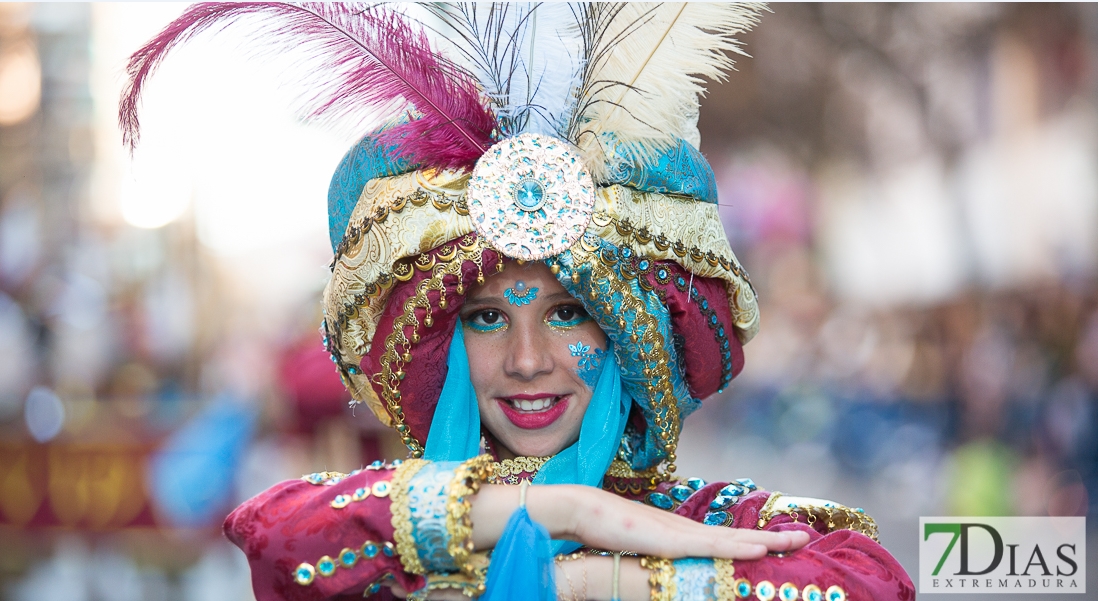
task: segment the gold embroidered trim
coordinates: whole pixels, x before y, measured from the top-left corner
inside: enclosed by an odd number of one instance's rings
[[[645,384],[650,407],[656,415],[653,419],[666,452],[666,471],[669,475],[675,471],[677,441],[681,425],[678,408],[671,377],[671,361],[663,335],[659,331],[657,318],[649,313],[644,302],[633,294],[629,287],[612,268],[617,259],[604,252],[597,246],[589,243],[585,235],[571,250],[573,264],[580,263],[590,266],[589,302],[603,302],[602,310],[607,315],[619,315],[617,325],[622,335],[627,336],[639,347],[638,356],[645,365],[641,371],[650,380]],[[615,294],[621,296],[621,306],[615,307],[611,302]],[[573,270],[573,281],[580,274]],[[644,348],[654,349],[650,354]],[[626,319],[628,315],[634,316],[632,320]]]
[[[736,599],[735,589],[733,585],[735,578],[735,568],[731,559],[714,559],[714,566],[716,570],[714,592],[718,601],[728,601]]]
[[[861,533],[878,542],[878,527],[874,519],[868,515],[860,508],[851,508],[831,501],[791,496],[775,491],[770,496],[759,513],[758,528],[763,529],[775,515],[787,514],[796,522],[804,514],[807,525],[814,526],[819,519],[824,519],[829,533],[842,528]]]
[[[501,483],[516,484],[516,482],[507,482],[508,478],[515,477],[525,474],[533,474],[540,470],[542,466],[552,458],[552,456],[542,457],[529,457],[522,456],[512,459],[505,459],[493,464],[493,472],[491,478],[492,483]]]
[[[626,462],[620,459],[614,459],[611,463],[605,475],[612,478],[633,479],[645,479],[660,475],[654,467],[640,472],[636,471]]]
[[[447,513],[446,521],[449,538],[447,549],[455,564],[468,576],[473,579],[485,576],[476,572],[477,563],[470,561],[470,557],[473,553],[474,545],[472,538],[473,526],[470,515],[471,505],[469,497],[477,493],[481,484],[487,482],[492,472],[492,458],[488,455],[481,455],[465,462],[456,469],[448,490]]]
[[[716,205],[698,202],[687,197],[641,191],[619,185],[599,188],[589,231],[618,246],[635,246],[637,251],[656,260],[673,260],[698,276],[722,278],[729,287],[729,302],[734,322],[742,342],[748,342],[759,329],[758,305],[749,276],[736,259],[721,225]]]
[[[674,479],[666,474],[661,473],[657,467],[650,468],[639,472],[632,469],[627,462],[619,459],[614,459],[609,467],[603,482],[603,489],[615,492],[619,494],[628,494],[637,495],[647,491],[654,490],[659,484]]]
[[[431,591],[442,589],[456,589],[461,591],[465,597],[474,598],[481,596],[486,590],[485,582],[488,565],[487,554],[474,554],[474,559],[482,560],[477,567],[477,576],[471,577],[461,572],[447,573],[429,573],[425,575],[426,587],[410,593],[408,599],[427,599]]]
[[[451,276],[459,280],[459,291],[464,285],[461,274],[464,263],[471,260],[478,268],[477,283],[482,283],[484,279],[482,269],[483,253],[488,247],[475,236],[468,235],[458,241],[449,260],[423,255],[425,270],[431,270],[432,274],[417,285],[415,293],[404,302],[402,314],[394,320],[392,332],[386,337],[384,351],[380,358],[381,373],[375,375],[382,388],[382,397],[393,427],[397,430],[413,457],[421,457],[423,452],[422,444],[413,437],[404,421],[399,386],[405,375],[404,368],[412,359],[411,348],[420,338],[418,331],[420,323],[415,313],[419,307],[427,311],[422,324],[428,327],[433,326],[432,309],[428,296],[430,290],[444,292],[444,277]],[[410,339],[404,332],[407,326],[413,330]],[[440,297],[440,306],[445,306],[446,300],[443,293]],[[498,263],[497,271],[502,270],[502,263]]]
[[[674,580],[675,569],[670,559],[647,557],[641,557],[641,567],[650,570],[649,580],[651,601],[672,601],[676,595]]]
[[[417,472],[429,463],[421,459],[407,459],[397,468],[391,481],[391,491],[389,497],[391,501],[391,523],[394,529],[394,541],[402,564],[407,572],[414,574],[424,574],[426,570],[420,561],[412,531],[412,523],[408,494],[408,485]]]
[[[445,260],[456,240],[474,231],[465,206],[464,189],[469,174],[459,171],[426,169],[397,176],[374,179],[367,183],[351,216],[350,225],[337,249],[332,266],[332,275],[324,293],[324,323],[328,348],[354,401],[365,403],[385,425],[392,425],[386,406],[359,367],[360,359],[369,351],[393,284],[411,279],[418,268],[428,267],[422,255],[439,246],[438,255]]]
[[[341,480],[347,478],[348,474],[339,472],[329,471],[323,471],[301,476],[301,480],[314,485],[326,485],[334,480],[336,484]]]

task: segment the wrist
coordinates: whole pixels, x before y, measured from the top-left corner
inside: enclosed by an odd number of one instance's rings
[[[582,515],[586,509],[583,505],[586,497],[583,493],[583,487],[570,485],[545,485],[530,487],[527,496],[527,510],[533,520],[545,527],[552,539],[577,540],[578,523],[577,516]]]

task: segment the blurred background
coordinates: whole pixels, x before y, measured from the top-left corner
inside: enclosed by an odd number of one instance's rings
[[[765,488],[862,506],[881,523],[882,541],[915,577],[919,515],[1095,515],[1098,496],[1098,6],[1081,4],[778,4],[744,40],[747,52],[728,82],[712,86],[701,115],[702,147],[719,177],[722,218],[761,298],[762,332],[746,349],[747,367],[731,388],[687,420],[679,455],[680,474],[715,479],[750,477]],[[379,457],[403,457],[402,446],[365,411],[353,412],[320,342],[318,298],[328,275],[327,180],[355,135],[304,126],[292,116],[293,83],[282,88],[276,68],[247,54],[235,36],[206,37],[168,59],[144,96],[143,142],[132,157],[123,150],[114,117],[127,55],[183,10],[179,4],[20,4],[0,3],[0,598],[14,601],[251,600],[244,556],[220,537],[219,523],[232,507],[277,481],[321,469],[348,470]]]

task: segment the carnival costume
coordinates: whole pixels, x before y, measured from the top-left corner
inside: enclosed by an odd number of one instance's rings
[[[119,115],[128,144],[137,141],[136,106],[144,80],[175,45],[211,27],[242,21],[253,25],[266,43],[294,49],[306,67],[307,115],[322,119],[388,112],[390,119],[346,153],[332,180],[328,201],[333,261],[324,299],[324,342],[352,397],[399,433],[411,458],[344,473],[319,473],[277,485],[234,510],[225,523],[226,534],[248,555],[257,599],[388,598],[387,578],[411,592],[456,586],[471,596],[492,595],[493,567],[515,559],[501,539],[492,557],[472,551],[469,499],[482,483],[587,484],[717,527],[809,530],[812,541],[800,551],[753,561],[645,559],[652,572],[653,599],[863,600],[913,597],[910,581],[895,560],[875,542],[877,526],[859,508],[759,491],[750,479],[713,483],[673,476],[681,421],[743,368],[743,346],[759,328],[755,295],[725,236],[717,211],[715,176],[698,149],[697,113],[702,77],[722,78],[739,46],[732,36],[755,24],[759,5],[607,4],[430,4],[414,19],[404,7],[257,3],[195,4],[133,57]],[[485,454],[458,314],[468,290],[512,261],[543,261],[569,293],[579,300],[610,340],[607,353],[572,350],[590,370],[594,393],[575,444],[552,457],[497,461]],[[575,543],[552,541],[552,553],[574,552]],[[508,290],[516,304],[530,291]]]

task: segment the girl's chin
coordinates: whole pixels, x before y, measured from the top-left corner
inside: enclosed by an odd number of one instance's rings
[[[500,440],[500,437],[496,437],[500,444],[517,457],[521,456],[528,457],[543,457],[555,455],[565,448],[570,444],[565,436],[553,436],[548,433],[542,433],[538,435],[531,435],[529,430],[516,429],[515,435],[503,437],[508,441]]]

